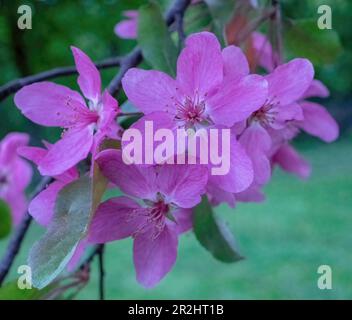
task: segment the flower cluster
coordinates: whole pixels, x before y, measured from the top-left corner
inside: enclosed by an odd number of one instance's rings
[[[54,181],[30,203],[29,212],[41,225],[48,226],[52,220],[56,198],[61,189],[79,177],[76,165],[91,154],[92,162],[96,162],[113,187],[119,188],[124,194],[101,203],[92,220],[87,237],[76,250],[75,260],[79,257],[86,243],[104,243],[129,237],[134,238],[133,255],[138,280],[144,287],[153,287],[170,271],[176,260],[178,237],[192,228],[192,210],[206,195],[214,206],[224,202],[233,207],[237,201],[261,201],[263,197],[261,188],[270,181],[272,167],[277,164],[287,171],[296,173],[303,178],[309,175],[309,166],[298,154],[289,143],[301,129],[329,143],[338,137],[338,125],[322,106],[304,99],[315,96],[323,97],[328,95],[328,91],[319,81],[315,80],[313,66],[308,60],[299,58],[274,68],[266,56],[273,54],[261,35],[255,33],[252,38],[258,53],[265,48],[261,64],[269,73],[265,75],[250,74],[247,58],[239,47],[231,46],[222,49],[214,33],[202,32],[188,36],[177,62],[177,75],[175,79],[160,71],[134,68],[127,71],[122,81],[123,89],[129,100],[144,116],[131,126],[136,129],[143,128],[146,121],[152,121],[155,128],[164,128],[174,131],[180,128],[192,128],[196,131],[226,128],[231,131],[230,156],[230,171],[224,175],[211,175],[211,164],[168,164],[147,165],[125,164],[121,150],[110,149],[99,152],[99,146],[105,138],[120,139],[121,130],[116,121],[118,110],[116,101],[107,91],[101,92],[101,82],[99,72],[89,58],[77,48],[72,49],[79,75],[78,82],[85,99],[78,93],[60,85],[47,82],[37,83],[25,87],[16,94],[15,103],[27,118],[40,125],[61,127],[65,130],[62,138],[53,145],[45,143],[45,148],[21,147],[19,153],[36,164],[41,174],[54,177]],[[136,15],[128,14],[134,19]]]

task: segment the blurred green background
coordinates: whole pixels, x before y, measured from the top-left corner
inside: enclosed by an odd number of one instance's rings
[[[316,77],[324,82],[330,89],[331,97],[322,101],[338,121],[341,127],[341,136],[337,142],[328,145],[302,134],[295,143],[313,166],[312,178],[305,182],[276,170],[272,181],[266,188],[267,201],[261,204],[241,204],[234,210],[223,205],[215,210],[228,222],[236,237],[245,260],[236,264],[224,264],[214,260],[197,242],[192,234],[181,237],[178,260],[174,269],[158,287],[152,290],[145,290],[136,283],[132,261],[132,244],[130,239],[107,245],[106,265],[107,277],[107,298],[113,299],[126,298],[172,298],[176,299],[199,298],[291,299],[295,298],[352,299],[352,259],[351,255],[352,235],[352,73],[352,21],[350,17],[352,2],[347,0],[321,1],[287,1],[283,0],[283,13],[288,19],[317,18],[317,7],[321,4],[329,4],[332,9],[334,30],[338,32],[343,49],[331,62],[316,65]],[[16,78],[61,66],[72,65],[73,61],[69,46],[74,45],[84,50],[94,60],[125,54],[135,45],[135,41],[118,39],[113,32],[114,25],[122,18],[122,10],[136,8],[147,1],[121,0],[76,0],[18,1],[6,0],[0,2],[0,86]],[[0,140],[10,131],[29,132],[32,136],[32,144],[38,144],[42,138],[54,142],[60,134],[60,130],[40,127],[26,120],[15,107],[12,96],[0,103]],[[21,31],[17,27],[17,7],[21,4],[29,4],[33,10],[33,29]],[[10,279],[16,277],[17,266],[25,264],[28,250],[43,230],[36,226],[32,226],[23,250],[16,260]],[[319,290],[317,286],[317,268],[323,264],[329,264],[333,271],[333,290]],[[77,297],[83,299],[97,299],[97,274],[94,263],[91,282]],[[78,90],[75,76],[54,80]],[[105,86],[117,72],[117,67],[102,71]],[[0,255],[4,251],[7,240],[0,240]],[[36,174],[34,182],[39,180]]]

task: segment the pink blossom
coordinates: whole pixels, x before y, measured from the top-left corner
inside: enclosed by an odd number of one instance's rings
[[[255,111],[249,118],[247,127],[241,134],[239,140],[252,160],[254,172],[254,184],[263,185],[267,183],[271,176],[271,169],[270,154],[274,147],[273,138],[278,135],[281,136],[282,134],[293,121],[303,121],[303,112],[301,106],[297,103],[300,98],[312,83],[314,71],[313,67],[309,61],[305,59],[295,59],[287,63],[279,66],[271,73],[265,77],[268,83],[269,89],[268,98],[259,110]]]
[[[122,161],[122,152],[114,150],[107,150],[100,153],[96,159],[104,175],[127,195],[111,199],[101,204],[94,217],[90,228],[88,241],[95,243],[103,243],[121,239],[132,236],[134,240],[134,261],[138,282],[147,287],[153,287],[170,271],[176,260],[177,252],[178,235],[190,229],[192,225],[192,213],[191,208],[199,203],[207,182],[207,167],[195,165],[177,165],[145,166],[127,165]]]
[[[197,130],[201,128],[214,128],[229,127],[246,119],[263,105],[267,96],[267,81],[258,75],[248,75],[249,71],[247,60],[239,48],[231,46],[222,50],[217,39],[211,32],[201,32],[187,37],[186,46],[182,51],[177,62],[177,76],[175,80],[163,72],[151,70],[130,69],[122,80],[123,87],[130,101],[141,111],[147,115],[139,120],[133,127],[143,127],[146,120],[153,121],[155,128],[165,128],[173,130],[177,128],[193,128]],[[230,192],[240,192],[247,188],[253,180],[253,174],[250,162],[242,147],[238,144],[235,135],[231,139],[231,163],[230,172],[224,176],[211,176],[210,180],[224,190]]]
[[[136,10],[128,10],[123,12],[123,14],[127,19],[122,21],[115,25],[114,31],[117,36],[121,38],[128,39],[136,39],[137,37],[138,21],[138,11]]]
[[[25,116],[34,122],[44,126],[63,127],[65,131],[61,139],[52,146],[49,151],[38,164],[38,169],[42,175],[54,176],[59,175],[73,167],[81,160],[86,158],[89,152],[95,152],[97,146],[104,137],[118,138],[118,127],[115,121],[118,110],[117,101],[106,91],[101,95],[101,80],[99,72],[88,56],[77,48],[71,47],[79,75],[78,82],[81,90],[88,102],[88,109],[86,102],[79,93],[64,86],[49,82],[36,83],[24,87],[15,95],[15,103]]]
[[[10,207],[14,224],[17,225],[25,213],[27,208],[27,201],[25,195],[25,190],[32,178],[32,170],[28,163],[26,162],[17,155],[17,150],[19,147],[27,145],[29,138],[28,134],[20,133],[9,133],[0,143],[0,199],[4,200]]]

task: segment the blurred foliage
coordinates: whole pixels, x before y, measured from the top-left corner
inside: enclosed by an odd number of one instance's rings
[[[11,213],[10,209],[6,203],[2,200],[0,198],[0,222],[1,220],[0,227],[0,239],[5,238],[11,231],[12,224]]]

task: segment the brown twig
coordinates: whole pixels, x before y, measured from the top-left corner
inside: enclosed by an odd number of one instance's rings
[[[0,87],[0,101],[4,100],[5,98],[14,93],[15,93],[23,87],[30,84],[41,81],[48,80],[59,77],[63,76],[67,76],[77,74],[76,66],[68,66],[66,67],[61,67],[46,71],[33,75],[17,79],[10,82]],[[98,69],[104,69],[120,65],[121,61],[121,57],[117,57],[113,58],[109,58],[95,63]]]

